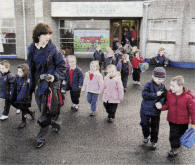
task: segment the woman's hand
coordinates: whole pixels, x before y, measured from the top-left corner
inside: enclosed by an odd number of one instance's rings
[[[49,79],[48,82],[53,82],[55,78],[54,77],[53,75],[49,74],[48,75]]]

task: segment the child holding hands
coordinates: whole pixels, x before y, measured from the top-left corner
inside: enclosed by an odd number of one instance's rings
[[[158,141],[158,137],[160,118],[160,112],[155,106],[155,105],[157,102],[161,102],[163,104],[165,101],[166,95],[166,91],[164,83],[165,82],[166,72],[164,68],[162,67],[156,67],[153,72],[152,79],[151,81],[146,83],[142,92],[143,101],[142,99],[140,114],[141,120],[140,124],[142,128],[143,138],[144,136],[143,143],[146,144],[147,144],[149,140],[149,135],[152,149],[156,149],[156,146]]]
[[[35,116],[35,113],[29,110],[29,108],[31,105],[30,88],[30,80],[28,77],[29,68],[27,64],[22,64],[17,67],[18,72],[15,80],[13,96],[12,97],[12,105],[16,108],[21,110],[22,112],[22,122],[18,125],[18,129],[21,129],[25,127],[26,125],[26,119],[28,114],[30,115],[32,120],[34,120]]]
[[[170,129],[169,139],[171,147],[171,149],[168,154],[168,157],[172,157],[176,156],[181,145],[180,143],[180,139],[181,137],[185,132],[188,128],[188,125],[191,121],[191,127],[195,129],[195,94],[191,91],[188,89],[184,87],[184,80],[183,76],[176,76],[175,78],[174,76],[170,82],[170,89],[167,94],[166,102],[162,107],[162,105],[159,101],[156,105],[157,108],[161,110],[168,110],[167,119],[169,123]]]

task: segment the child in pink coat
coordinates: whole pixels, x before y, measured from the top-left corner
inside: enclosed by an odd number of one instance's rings
[[[100,69],[99,62],[100,61],[92,61],[90,64],[90,69],[89,71],[85,73],[84,83],[83,84],[82,91],[86,91],[87,93],[87,100],[90,105],[91,103],[91,111],[90,116],[94,116],[97,108],[98,98],[99,94],[102,92],[103,88],[103,77],[100,72],[99,69]]]
[[[108,65],[106,69],[107,69],[107,73],[108,73],[104,79],[103,99],[103,104],[105,108],[107,113],[108,113],[108,122],[112,122],[114,120],[116,111],[117,109],[118,103],[123,99],[124,95],[124,90],[123,85],[121,79],[120,73],[116,71],[116,66],[112,64],[111,64],[109,65]]]

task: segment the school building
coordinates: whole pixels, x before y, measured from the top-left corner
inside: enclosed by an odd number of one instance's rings
[[[49,24],[52,27],[53,31],[52,39],[58,48],[66,50],[66,53],[75,55],[82,58],[91,57],[96,46],[96,45],[100,45],[104,51],[108,46],[114,47],[116,42],[121,42],[125,30],[131,32],[133,26],[137,32],[137,37],[136,44],[140,49],[143,57],[149,59],[156,56],[157,52],[160,47],[164,47],[167,53],[167,57],[171,60],[171,65],[180,67],[195,68],[195,0],[108,0],[36,0],[1,0],[0,11],[0,58],[15,58],[26,59],[27,55],[27,47],[32,41],[32,30],[37,23],[42,22]]]

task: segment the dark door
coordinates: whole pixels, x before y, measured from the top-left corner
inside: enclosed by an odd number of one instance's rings
[[[112,47],[114,51],[116,48],[116,43],[121,41],[122,37],[122,20],[111,20],[110,23],[110,43],[111,49]]]

